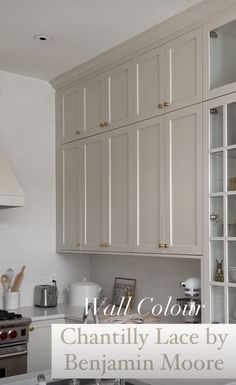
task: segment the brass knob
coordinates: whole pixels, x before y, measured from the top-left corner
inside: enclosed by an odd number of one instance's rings
[[[169,244],[165,243],[165,248],[169,248],[171,246]]]
[[[101,128],[104,127],[104,123],[100,123],[100,126]]]
[[[164,104],[165,107],[167,107],[171,104],[169,102],[165,101]]]
[[[159,103],[158,107],[161,109],[165,108],[164,107],[164,103]]]
[[[104,122],[104,127],[108,127],[109,125],[109,123],[108,122]]]
[[[30,328],[29,326],[29,331],[32,332],[34,331],[34,327],[32,325]]]
[[[163,243],[159,243],[159,248],[165,248],[165,244]]]
[[[81,133],[78,129],[76,132],[77,135],[80,135]]]

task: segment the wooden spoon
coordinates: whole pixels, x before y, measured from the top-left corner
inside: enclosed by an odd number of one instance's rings
[[[18,291],[24,276],[24,271],[26,267],[25,265],[24,265],[21,270],[16,276],[13,284],[12,289],[13,292]]]

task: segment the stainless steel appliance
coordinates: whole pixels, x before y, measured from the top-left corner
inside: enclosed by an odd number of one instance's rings
[[[180,285],[184,290],[185,296],[184,298],[179,298],[176,300],[181,309],[182,318],[184,322],[189,323],[200,323],[201,321],[201,282],[199,278],[195,277],[191,277],[184,282],[181,282]]]
[[[23,374],[27,372],[27,347],[29,332],[29,325],[32,319],[23,317],[19,314],[11,313],[0,309],[0,378],[3,378],[15,375]]]
[[[58,292],[56,284],[56,281],[54,281],[54,285],[39,285],[35,286],[34,293],[34,305],[40,307],[44,308],[51,307],[56,307],[57,305]]]

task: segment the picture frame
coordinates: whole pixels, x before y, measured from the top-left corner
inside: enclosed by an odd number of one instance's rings
[[[136,284],[136,279],[117,277],[116,277],[114,281],[112,303],[117,306],[125,307],[129,304],[131,308],[133,306],[132,305],[134,297]]]

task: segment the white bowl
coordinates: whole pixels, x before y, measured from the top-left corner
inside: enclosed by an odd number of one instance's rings
[[[236,282],[236,267],[230,267],[228,268],[229,274],[229,278],[230,278],[232,282]]]

